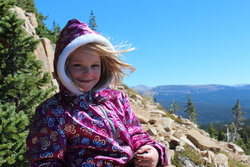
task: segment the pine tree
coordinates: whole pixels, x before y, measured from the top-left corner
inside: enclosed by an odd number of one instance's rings
[[[0,0],[0,9],[3,9],[1,10],[0,11],[0,16],[3,16],[5,12],[15,4],[15,0],[7,0],[9,1]],[[1,35],[0,38],[2,39]]]
[[[250,126],[245,124],[245,126],[244,124],[242,129],[245,129],[240,131],[239,132],[241,138],[238,138],[240,139],[236,141],[236,144],[240,146],[244,151],[245,154],[250,155]],[[245,123],[245,121],[243,122]]]
[[[99,26],[97,26],[95,17],[96,17],[94,14],[93,10],[91,10],[89,24],[89,26],[92,30],[97,31],[97,29],[95,29]]]
[[[34,0],[16,0],[16,5],[20,7],[26,11],[27,12],[36,13],[37,11],[36,7],[35,6]]]
[[[233,123],[235,127],[234,130],[233,141],[237,140],[236,141],[239,139],[239,131],[241,131],[244,124],[244,120],[243,113],[240,103],[240,102],[239,98],[236,103],[233,107],[232,109],[233,117]]]
[[[188,113],[188,118],[189,116],[190,121],[195,122],[197,113],[195,113],[195,108],[193,104],[190,96],[188,96],[188,101],[186,106],[186,110],[184,112]]]
[[[210,137],[215,138],[217,138],[218,134],[218,131],[214,128],[213,123],[210,123],[207,129],[208,134],[209,132]]]
[[[24,141],[28,133],[27,128],[29,121],[27,116],[22,110],[18,113],[15,112],[16,108],[12,104],[8,103],[4,103],[6,104],[0,104],[0,158],[0,166],[13,166],[13,167],[17,166],[21,167],[22,166],[28,166],[27,162],[25,159],[25,143]]]
[[[15,13],[12,13],[6,10],[6,14],[0,19],[0,35],[3,40],[1,44],[0,59],[0,77],[3,78],[0,82],[0,99],[2,103],[11,102],[17,107],[17,111],[22,110],[28,111],[25,113],[30,113],[30,110],[33,110],[37,103],[37,102],[41,102],[46,95],[46,91],[41,90],[42,87],[47,85],[51,81],[48,73],[42,74],[42,63],[36,60],[33,52],[36,46],[39,41],[33,39],[33,37],[27,37],[25,32],[22,27],[21,27],[24,21],[18,18]]]
[[[28,131],[29,120],[31,119],[38,104],[40,103],[49,97],[54,88],[48,87],[48,83],[50,83],[50,78],[48,73],[42,73],[42,63],[36,60],[33,52],[39,42],[32,37],[27,36],[22,27],[24,21],[18,18],[16,14],[10,11],[9,8],[13,7],[13,1],[0,0],[0,68],[0,131],[1,135],[0,142],[0,166],[26,166],[27,162],[24,157],[25,147],[25,142]]]
[[[226,141],[227,140],[227,136],[226,135],[222,130],[218,130],[218,134],[217,137],[218,141]]]
[[[53,28],[50,33],[51,38],[49,39],[53,42],[51,43],[56,43],[57,40],[61,31],[61,29],[59,25],[60,24],[57,24],[54,20],[53,23]]]

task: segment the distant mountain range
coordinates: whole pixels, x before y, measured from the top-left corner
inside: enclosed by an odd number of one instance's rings
[[[187,118],[187,114],[183,111],[187,108],[185,106],[187,103],[188,95],[190,95],[193,103],[195,107],[197,115],[197,121],[199,125],[208,124],[211,122],[215,123],[224,122],[228,122],[232,121],[232,108],[236,103],[239,98],[245,118],[250,118],[250,85],[238,85],[234,86],[218,85],[166,85],[154,87],[148,87],[143,85],[139,85],[131,88],[144,95],[154,97],[155,101],[159,103],[166,109],[168,109],[171,103],[176,102],[180,108],[176,113],[177,115],[181,115],[182,117]]]

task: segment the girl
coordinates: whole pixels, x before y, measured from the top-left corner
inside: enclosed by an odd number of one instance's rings
[[[37,108],[27,141],[27,156],[31,166],[54,167],[90,167],[95,166],[102,167],[126,166],[147,167],[163,166],[167,164],[165,148],[162,144],[153,141],[147,133],[143,131],[141,126],[130,107],[127,97],[123,92],[117,90],[109,89],[110,84],[118,84],[124,75],[124,70],[133,70],[133,67],[121,61],[116,54],[122,52],[117,52],[109,41],[105,38],[92,30],[85,24],[76,19],[69,21],[61,33],[56,45],[54,64],[56,77],[59,83],[60,91]]]

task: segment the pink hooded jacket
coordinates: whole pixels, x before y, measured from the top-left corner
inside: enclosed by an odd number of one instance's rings
[[[60,92],[55,95],[38,106],[34,118],[27,140],[27,157],[32,167],[38,166],[49,167],[96,167],[133,166],[132,161],[135,152],[143,145],[150,145],[154,147],[158,150],[160,158],[159,166],[163,166],[167,164],[166,153],[165,146],[152,140],[147,132],[142,130],[142,127],[130,107],[129,101],[123,92],[116,90],[105,88],[109,83],[106,83],[100,90],[85,93],[78,91],[69,78],[62,78],[66,77],[64,67],[66,59],[71,52],[80,46],[90,42],[98,42],[113,49],[113,47],[107,39],[91,30],[83,23],[75,19],[69,21],[65,28],[62,31],[59,39],[57,45],[54,62],[56,75],[60,86]],[[90,35],[89,39],[82,38],[86,36]],[[81,42],[75,41],[80,39]]]

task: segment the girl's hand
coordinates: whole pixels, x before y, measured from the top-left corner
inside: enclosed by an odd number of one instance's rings
[[[134,163],[135,167],[156,167],[158,163],[159,159],[159,155],[157,150],[152,146],[148,145],[143,145],[145,146],[140,147],[138,151],[136,153],[134,157],[135,157]]]

